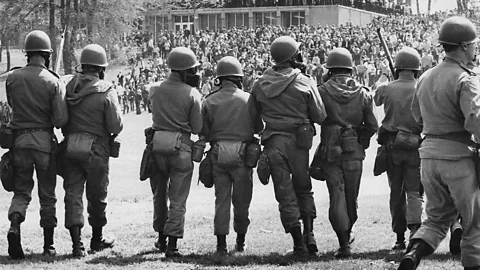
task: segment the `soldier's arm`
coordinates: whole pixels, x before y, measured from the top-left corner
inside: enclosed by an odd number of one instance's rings
[[[105,112],[106,131],[111,134],[119,134],[123,129],[123,123],[117,96],[116,91],[111,90],[107,92],[107,97],[105,103],[105,107],[104,114]]]
[[[423,119],[422,119],[420,107],[418,97],[417,99],[417,95],[419,87],[421,81],[420,79],[418,83],[417,83],[415,91],[413,97],[411,107],[411,112],[417,124],[423,127]]]
[[[205,137],[208,142],[209,140],[209,136],[211,123],[210,122],[208,119],[208,111],[206,101],[205,99],[202,104],[201,115],[202,113],[203,123],[202,128],[199,134],[199,136],[201,136]]]
[[[374,96],[373,98],[376,106],[380,106],[384,104],[385,96],[385,91],[386,85],[382,85],[374,92]]]
[[[371,137],[377,132],[378,128],[378,122],[374,112],[373,100],[371,96],[367,93],[365,93],[365,105],[363,115],[364,119],[363,126],[365,134],[362,134],[362,136],[366,136],[369,138]]]
[[[327,116],[326,110],[322,99],[317,88],[312,84],[310,93],[311,93],[310,97],[308,101],[308,109],[309,119],[316,123],[320,125],[326,118]]]
[[[203,121],[201,111],[202,106],[201,103],[201,96],[197,89],[192,89],[192,102],[193,102],[189,117],[190,121],[190,126],[193,134],[198,134],[201,130],[203,125]]]
[[[261,104],[257,99],[257,96],[259,89],[258,81],[256,80],[253,84],[251,92],[250,101],[251,99],[250,103],[255,107],[256,115],[255,119],[254,120],[254,130],[255,134],[259,134],[263,131],[264,127],[264,124],[261,117],[262,113],[262,109]]]
[[[477,137],[480,137],[480,82],[476,76],[470,76],[459,83],[461,84],[460,92],[460,106],[465,118],[464,126],[466,130]]]
[[[51,122],[56,128],[60,128],[67,124],[68,120],[68,112],[66,100],[66,91],[64,83],[60,79],[55,83],[54,90],[52,101],[52,111]]]
[[[254,132],[255,134],[259,134],[263,129],[263,123],[261,118],[261,114],[257,111],[255,99],[253,95],[250,95],[250,96],[247,103],[249,112],[250,115],[254,125]]]

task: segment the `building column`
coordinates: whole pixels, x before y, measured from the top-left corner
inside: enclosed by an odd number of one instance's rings
[[[222,31],[224,27],[225,29],[227,28],[226,25],[226,15],[224,11],[222,11],[221,14],[221,25],[222,23],[221,27]]]
[[[254,28],[255,28],[254,22],[253,13],[250,9],[248,13],[249,27]]]

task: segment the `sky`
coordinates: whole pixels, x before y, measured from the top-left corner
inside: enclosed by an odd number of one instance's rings
[[[456,0],[432,0],[431,11],[432,12],[438,11],[449,10],[456,8]],[[421,13],[426,13],[428,8],[428,0],[412,0],[413,12],[416,13],[416,1],[420,1],[420,9]]]

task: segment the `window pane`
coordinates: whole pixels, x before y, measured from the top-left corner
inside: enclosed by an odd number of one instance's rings
[[[209,19],[209,30],[213,30],[213,31],[217,30],[215,28],[215,15],[208,15]]]
[[[194,20],[193,15],[190,15],[189,18],[189,22],[194,22]]]
[[[182,22],[188,22],[188,16],[182,16]]]
[[[236,26],[235,23],[235,14],[226,14],[227,18],[227,28],[231,29],[232,28],[235,26]]]
[[[243,25],[247,27],[249,27],[249,20],[248,13],[244,13],[244,18]]]
[[[181,22],[181,16],[174,16],[174,20],[176,24],[177,23]]]
[[[216,28],[217,26],[216,31],[217,31],[221,29],[222,29],[222,27],[221,14],[216,14],[217,23]]]
[[[204,30],[207,29],[208,29],[208,16],[206,15],[201,15],[199,16],[200,22],[200,28]]]
[[[262,22],[262,18],[263,14],[261,13],[254,13],[254,19],[255,27],[261,26],[263,24]]]

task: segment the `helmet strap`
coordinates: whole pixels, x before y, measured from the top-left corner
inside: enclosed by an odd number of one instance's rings
[[[238,77],[229,76],[225,77],[221,77],[220,79],[221,83],[223,80],[229,81],[235,84],[239,89],[243,89],[243,82],[241,77]]]

